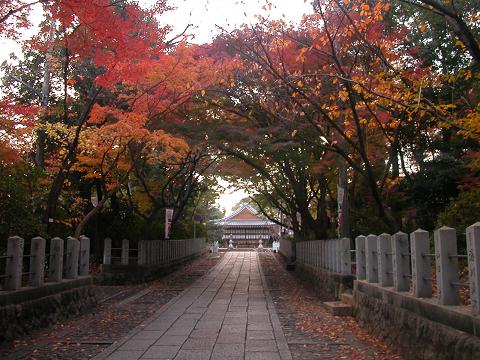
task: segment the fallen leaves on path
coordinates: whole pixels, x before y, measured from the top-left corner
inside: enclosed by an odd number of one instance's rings
[[[367,333],[358,324],[352,317],[340,317],[331,315],[323,306],[311,284],[297,276],[285,271],[285,265],[281,257],[270,253],[261,253],[260,257],[263,270],[269,287],[272,291],[272,296],[291,350],[294,360],[325,359],[402,359],[399,355],[392,351],[384,341]]]

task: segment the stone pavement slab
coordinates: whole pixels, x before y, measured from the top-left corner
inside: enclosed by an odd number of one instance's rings
[[[137,360],[141,359],[182,360],[245,360],[249,359],[270,360],[288,360],[292,359],[281,325],[263,276],[257,253],[251,251],[239,252],[227,252],[222,261],[207,274],[160,309],[150,318],[135,329],[125,338],[117,342],[93,359],[100,360],[127,359]]]

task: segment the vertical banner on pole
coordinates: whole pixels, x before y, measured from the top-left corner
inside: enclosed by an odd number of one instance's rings
[[[343,237],[344,235],[343,233],[342,235],[343,215],[343,211],[344,211],[343,207],[343,203],[345,194],[345,189],[339,185],[337,185],[337,196],[338,216],[338,233],[339,237]]]
[[[170,234],[171,232],[171,228],[173,217],[173,209],[170,209],[168,208],[164,210],[166,210],[165,217],[165,239],[169,239]]]

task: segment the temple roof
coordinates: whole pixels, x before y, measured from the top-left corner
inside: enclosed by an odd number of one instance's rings
[[[231,214],[222,219],[218,220],[216,223],[220,225],[227,226],[263,226],[274,225],[276,224],[261,216],[251,205],[244,205],[235,211]]]

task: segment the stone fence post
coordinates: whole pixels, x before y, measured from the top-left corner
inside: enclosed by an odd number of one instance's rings
[[[80,247],[79,241],[75,238],[72,237],[68,237],[66,243],[66,264],[65,279],[74,279],[78,278],[79,251]]]
[[[315,267],[315,241],[310,241],[310,266]]]
[[[303,241],[300,243],[301,247],[301,260],[302,264],[306,265],[307,263],[307,256],[306,243],[307,242]]]
[[[124,239],[122,240],[121,255],[121,264],[124,265],[128,265],[129,261],[129,241],[128,239]]]
[[[335,262],[335,254],[333,250],[333,246],[332,239],[329,239],[327,242],[328,252],[328,256],[329,262],[328,269],[329,271],[333,271],[334,270]]]
[[[335,250],[335,242],[337,242],[333,239],[330,239],[330,250],[331,266],[331,270],[332,272],[336,272],[336,264],[337,254]]]
[[[158,240],[156,240],[152,242],[154,254],[153,263],[157,265],[158,264],[160,263],[160,245]]]
[[[366,278],[369,283],[378,283],[378,264],[377,247],[378,249],[377,242],[377,236],[372,234],[366,237]]]
[[[45,260],[45,246],[46,242],[44,238],[40,237],[36,237],[31,240],[30,254],[29,279],[29,285],[35,287],[42,286],[44,282]]]
[[[301,258],[300,243],[296,242],[298,243],[295,243],[294,245],[296,248],[295,253],[296,251],[296,261],[297,263],[301,263]]]
[[[327,241],[325,240],[320,240],[320,268],[325,271],[326,269],[327,271],[327,251],[325,245]]]
[[[419,229],[410,234],[411,242],[411,255],[412,277],[413,296],[418,297],[431,298],[432,296],[431,263],[431,257],[428,255],[429,251],[429,232]]]
[[[470,294],[470,299],[472,310],[476,313],[480,313],[480,221],[466,228],[467,248],[468,264],[469,272]]]
[[[338,272],[339,255],[338,244],[338,239],[332,239],[332,246],[333,264],[333,270],[334,272]]]
[[[366,257],[365,259],[366,254],[365,247],[366,237],[362,235],[355,237],[355,241],[356,251],[355,253],[356,257],[356,274],[357,280],[365,280],[366,278]]]
[[[103,264],[108,265],[112,264],[111,263],[112,240],[109,238],[105,238],[104,241],[104,247],[103,260]]]
[[[340,251],[339,243],[338,239],[332,239],[333,265],[333,272],[339,273],[340,257],[341,256]]]
[[[351,258],[350,239],[348,238],[341,238],[340,240],[339,238],[340,254],[341,258],[340,269],[340,273],[343,275],[350,275],[351,273]]]
[[[87,237],[82,235],[79,239],[80,243],[79,264],[79,275],[82,276],[88,276],[89,272],[90,250],[90,239]]]
[[[167,245],[165,240],[164,239],[161,243],[161,256],[160,260],[163,265],[166,261],[167,255]]]
[[[323,240],[322,242],[321,240],[321,252],[322,256],[321,263],[322,268],[324,271],[327,270],[327,255],[326,245],[327,241]]]
[[[314,265],[313,264],[313,241],[308,241],[307,244],[307,264],[310,266]]]
[[[140,240],[138,243],[138,264],[141,265],[146,265],[146,255],[145,240]]]
[[[380,286],[388,287],[393,285],[393,280],[392,257],[392,242],[391,235],[384,233],[377,237],[378,273],[378,278]]]
[[[63,273],[63,263],[64,245],[64,241],[60,238],[56,237],[51,239],[50,244],[49,272],[49,281],[54,282],[58,282],[62,281]]]
[[[16,236],[8,237],[7,248],[7,253],[5,279],[5,290],[16,290],[21,287],[22,273],[23,258],[24,248],[24,239],[20,237]]]
[[[435,248],[436,268],[438,291],[438,300],[441,305],[458,305],[460,302],[458,287],[459,277],[458,271],[457,242],[455,229],[446,227],[443,227],[435,231],[434,236]]]
[[[398,232],[393,235],[392,242],[392,248],[393,256],[392,254],[393,266],[393,282],[394,286],[397,291],[409,291],[410,285],[410,261],[409,263],[410,255],[409,257],[408,235],[402,232]]]
[[[331,241],[329,238],[326,242],[327,263],[327,269],[328,271],[332,271],[333,267],[333,258],[331,248]]]

